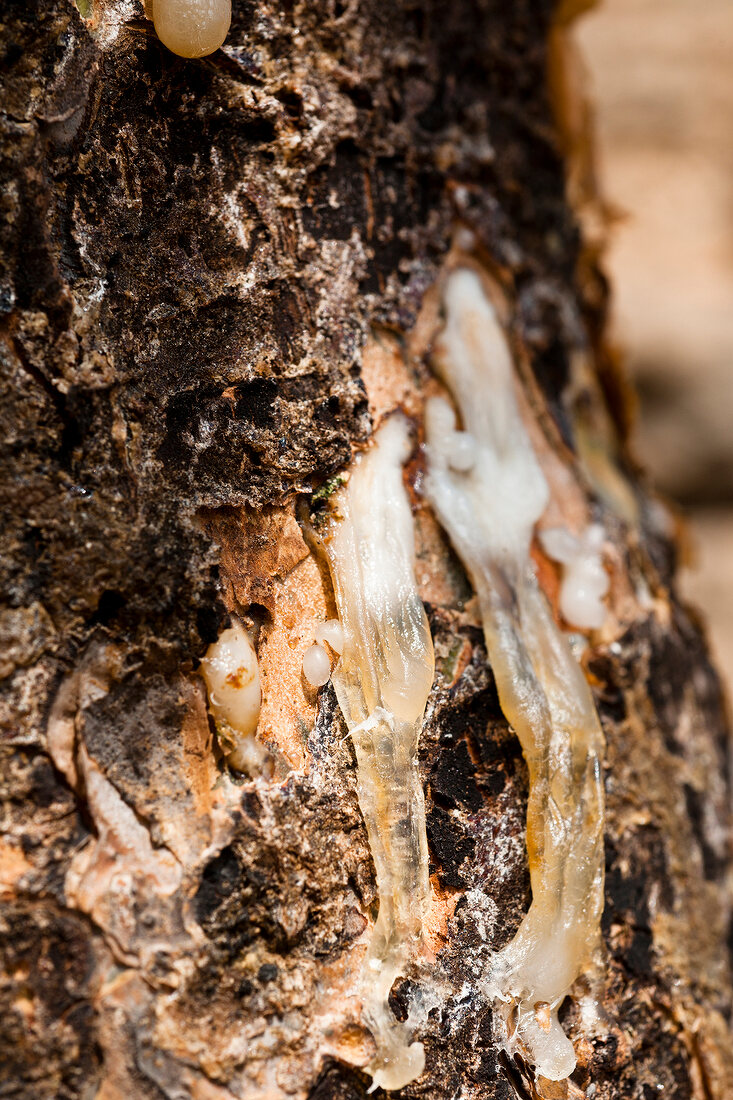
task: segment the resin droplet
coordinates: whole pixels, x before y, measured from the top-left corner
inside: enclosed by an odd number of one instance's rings
[[[345,640],[343,628],[338,619],[331,619],[323,623],[318,625],[315,631],[315,638],[317,643],[322,646],[327,645],[332,649],[334,653],[340,655],[343,651]]]
[[[258,660],[251,638],[242,625],[236,621],[231,627],[223,631],[215,643],[210,646],[201,662],[201,671],[208,689],[209,708],[216,722],[220,743],[231,767],[251,775],[259,774],[270,759],[267,751],[254,737],[260,714],[262,696]]]
[[[313,644],[305,652],[303,658],[303,674],[310,685],[315,688],[323,687],[329,680],[331,675],[331,664],[326,650],[320,644]]]
[[[153,21],[157,35],[166,47],[174,53],[185,58],[198,58],[211,54],[223,44],[231,24],[231,0],[153,0]]]
[[[563,579],[560,591],[560,609],[567,622],[581,629],[600,629],[605,621],[606,611],[603,599],[609,591],[610,581],[602,562],[601,552],[604,535],[601,526],[593,523],[577,538],[564,528],[550,528],[541,533],[540,540],[546,553],[563,566]]]

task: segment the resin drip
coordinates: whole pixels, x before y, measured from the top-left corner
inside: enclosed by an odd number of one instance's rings
[[[271,769],[270,753],[255,737],[261,709],[262,693],[257,655],[251,638],[240,622],[235,621],[209,647],[205,656],[201,660],[201,671],[207,686],[209,709],[216,723],[219,741],[230,765],[237,770],[254,778],[268,773]]]
[[[428,470],[426,493],[471,577],[480,602],[485,639],[503,710],[518,737],[528,766],[530,786],[527,819],[527,840],[532,892],[532,904],[512,942],[492,958],[483,988],[502,1003],[508,1050],[520,1050],[545,1078],[564,1080],[575,1067],[575,1053],[558,1020],[557,1010],[576,979],[591,967],[600,942],[599,927],[603,904],[603,793],[601,773],[604,741],[589,687],[540,590],[529,558],[533,528],[548,500],[548,488],[518,410],[511,356],[501,325],[476,273],[460,268],[448,277],[445,289],[446,322],[436,348],[436,367],[455,399],[466,432],[474,439],[475,460],[468,470],[458,472],[452,462],[456,431],[455,413],[447,402],[437,397],[428,403],[426,418]]]
[[[376,1054],[368,1069],[376,1086],[396,1090],[419,1076],[424,1066],[423,1044],[411,1041],[416,1018],[413,1012],[405,1023],[397,1021],[388,1004],[390,988],[423,949],[423,922],[430,900],[424,800],[416,756],[425,706],[433,680],[434,659],[431,635],[415,579],[413,518],[402,478],[402,466],[410,450],[408,424],[402,415],[393,415],[376,434],[373,447],[357,459],[347,486],[332,497],[334,507],[324,541],[344,636],[344,650],[331,678],[355,747],[357,762],[358,794],[376,870],[379,909],[365,961],[363,982],[364,1016],[376,1043]]]

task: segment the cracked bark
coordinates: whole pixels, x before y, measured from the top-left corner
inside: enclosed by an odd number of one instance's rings
[[[421,746],[436,912],[437,967],[452,991],[425,1028],[426,1073],[404,1097],[578,1096],[725,1100],[731,1093],[727,726],[719,686],[694,615],[675,598],[675,530],[624,455],[624,390],[602,338],[607,294],[594,243],[578,226],[598,212],[583,121],[564,44],[564,13],[542,2],[283,3],[237,1],[226,48],[206,60],[184,63],[160,47],[135,0],[98,1],[86,20],[69,0],[3,8],[2,394],[2,764],[0,1095],[32,1099],[86,1097],[364,1097],[369,1044],[352,997],[362,935],[373,916],[374,874],[356,798],[352,755],[330,687],[316,700],[299,679],[299,656],[328,596],[295,522],[293,504],[343,468],[396,391],[408,406],[426,384],[425,309],[457,220],[474,232],[480,258],[506,289],[526,387],[549,448],[574,472],[600,454],[607,495],[579,472],[585,502],[611,537],[614,629],[585,658],[607,740],[606,983],[601,1023],[592,1030],[569,1001],[565,1021],[580,1060],[572,1081],[551,1089],[500,1063],[489,1006],[470,985],[488,931],[495,949],[511,938],[529,902],[523,829],[527,781],[518,745],[500,710],[465,576],[419,506],[419,563],[439,668]],[[278,759],[273,783],[235,783],[224,769],[209,722],[196,661],[234,612],[256,627],[266,694],[260,731]]]

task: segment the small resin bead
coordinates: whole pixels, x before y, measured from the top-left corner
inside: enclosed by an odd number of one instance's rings
[[[223,44],[231,24],[231,0],[153,0],[153,20],[156,32],[160,40],[171,52],[186,58],[198,58],[211,54]]]
[[[329,680],[331,675],[331,664],[326,650],[320,644],[314,644],[305,651],[303,658],[303,674],[310,685],[315,688],[323,687]]]
[[[577,538],[564,527],[546,529],[539,536],[546,554],[563,566],[563,577],[560,589],[560,609],[566,621],[579,629],[602,629],[608,611],[602,601],[609,591],[610,581],[602,563],[602,549],[605,535],[601,525],[591,524]]]
[[[262,696],[257,656],[250,636],[241,624],[235,621],[231,627],[223,631],[215,643],[210,644],[205,657],[201,661],[201,670],[207,685],[211,712],[216,720],[226,723],[235,734],[248,737],[254,734],[259,718]]]
[[[317,643],[322,646],[328,644],[335,654],[340,655],[343,651],[345,641],[343,627],[338,619],[330,619],[323,623],[318,625],[315,631],[315,638]]]

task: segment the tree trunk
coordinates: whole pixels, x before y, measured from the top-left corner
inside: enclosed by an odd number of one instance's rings
[[[426,1070],[399,1095],[440,1099],[517,1096],[726,1100],[732,1096],[727,731],[721,691],[694,614],[675,598],[676,524],[630,464],[624,449],[627,396],[602,338],[607,294],[590,231],[603,209],[593,192],[587,133],[561,12],[537,1],[337,0],[237,0],[226,46],[206,59],[184,61],[165,50],[135,0],[7,2],[4,9],[2,378],[2,760],[0,1097],[355,1100],[367,1094],[371,1037],[360,1016],[358,969],[376,908],[375,872],[357,797],[354,756],[331,685],[316,693],[300,675],[303,652],[332,606],[328,583],[297,522],[297,501],[325,495],[387,410],[402,404],[418,424],[440,312],[434,290],[448,257],[462,251],[501,288],[527,405],[565,505],[604,525],[610,614],[582,656],[606,737],[606,892],[601,985],[566,1002],[561,1017],[579,1060],[571,1079],[551,1084],[502,1052],[494,1007],[475,980],[488,948],[511,940],[530,901],[524,832],[528,778],[518,741],[501,711],[468,579],[417,493],[418,583],[435,640],[436,672],[420,743],[433,901],[427,932],[440,994],[417,1038],[425,1044]],[[225,766],[198,661],[234,615],[256,638],[264,696],[257,737],[270,753],[270,773],[250,780]],[[535,549],[540,584],[555,601],[559,571]],[[405,1018],[408,981],[393,986],[391,1008]]]

